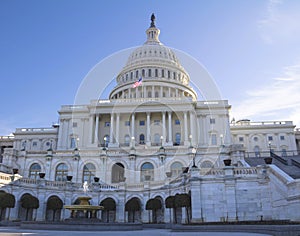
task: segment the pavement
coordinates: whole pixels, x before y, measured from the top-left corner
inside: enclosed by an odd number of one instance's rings
[[[139,235],[148,236],[153,236],[151,235],[158,236],[271,236],[267,234],[248,233],[242,232],[172,232],[166,229],[149,229],[133,231],[69,231],[35,230],[26,230],[15,227],[0,227],[0,236],[59,236],[83,236],[81,235],[88,236],[119,236],[119,235],[124,236],[141,236]]]

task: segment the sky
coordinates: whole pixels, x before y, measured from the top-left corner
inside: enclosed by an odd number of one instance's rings
[[[192,0],[153,0],[149,1],[143,0],[42,0],[0,0],[0,99],[1,103],[0,118],[0,136],[12,133],[16,128],[31,127],[49,127],[58,120],[58,111],[62,105],[73,104],[76,93],[82,81],[90,70],[99,62],[114,53],[127,48],[142,45],[146,39],[145,30],[149,27],[151,14],[156,13],[156,25],[161,31],[160,40],[164,45],[181,50],[193,57],[206,68],[215,81],[222,95],[232,105],[231,118],[236,120],[248,118],[254,121],[291,120],[300,128],[300,1],[294,0],[212,0],[208,1]]]

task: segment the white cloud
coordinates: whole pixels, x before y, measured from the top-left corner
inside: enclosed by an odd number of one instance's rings
[[[267,6],[265,15],[262,19],[258,21],[258,25],[261,35],[262,39],[267,43],[271,44],[279,41],[300,40],[300,17],[299,13],[300,7],[298,3],[291,4],[291,2],[287,2],[282,0],[269,0]]]
[[[285,68],[282,76],[271,79],[269,85],[260,86],[253,90],[246,92],[247,96],[245,100],[237,102],[233,107],[232,110],[233,117],[237,119],[244,119],[242,118],[254,119],[258,121],[263,120],[291,120],[300,127],[300,63],[296,65],[290,66]]]

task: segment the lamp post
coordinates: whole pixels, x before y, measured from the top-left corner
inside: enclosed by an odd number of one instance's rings
[[[271,145],[271,141],[268,142],[268,143],[270,155],[271,158],[272,156]]]
[[[197,149],[193,147],[192,149],[193,159],[193,164],[192,168],[197,168],[197,167],[195,163],[195,158],[197,150]]]
[[[190,147],[192,147],[192,134],[189,135],[190,143]]]
[[[220,134],[220,141],[222,147],[223,145],[223,134]]]
[[[161,147],[163,147],[163,141],[164,137],[162,136],[160,137],[161,143]]]
[[[104,140],[104,146],[106,149],[107,145],[107,137],[105,135]]]

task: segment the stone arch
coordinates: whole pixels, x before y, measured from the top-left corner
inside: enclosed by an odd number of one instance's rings
[[[38,198],[37,198],[32,195],[28,193],[24,193],[21,197],[19,201],[19,207],[18,218],[23,221],[30,221],[35,220],[35,217],[36,209],[39,208],[39,202]]]
[[[127,213],[127,222],[132,222],[130,223],[139,222],[141,221],[141,217],[142,207],[141,201],[140,199],[136,197],[132,197],[126,202],[125,206],[125,210]]]
[[[47,199],[46,208],[46,221],[59,221],[61,218],[61,214],[63,207],[63,202],[60,197],[56,196],[57,195],[52,195]]]
[[[116,203],[115,199],[114,199],[110,197],[107,197],[100,202],[100,206],[103,206],[104,208],[101,212],[102,216],[101,218],[103,222],[109,223],[110,222],[115,222],[116,218]]]

